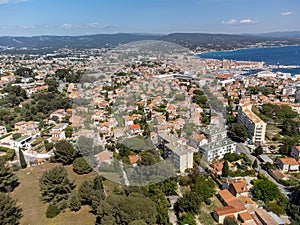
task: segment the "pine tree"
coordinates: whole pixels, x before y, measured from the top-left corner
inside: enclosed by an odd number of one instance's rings
[[[71,193],[75,186],[74,184],[68,177],[67,171],[62,167],[55,167],[43,173],[39,181],[42,198],[45,202],[48,202],[52,204],[56,204],[63,200],[69,199],[68,198],[70,193]]]
[[[64,164],[71,164],[74,160],[77,155],[77,151],[74,148],[72,144],[65,140],[61,140],[63,141],[59,141],[55,146],[54,153],[56,158],[58,162],[62,162]]]
[[[14,225],[19,224],[19,220],[22,216],[22,210],[20,207],[16,206],[16,200],[12,199],[9,195],[2,193],[0,193],[0,224],[4,224],[2,225],[9,224]]]
[[[73,192],[71,196],[70,203],[70,205],[69,206],[72,211],[79,211],[81,207],[81,200],[77,192]]]
[[[18,179],[16,175],[12,173],[10,169],[6,166],[6,162],[4,159],[0,158],[0,192],[11,192],[18,184]]]
[[[24,155],[22,150],[20,148],[19,150],[19,157],[21,168],[23,169],[27,167],[27,163],[26,163]]]
[[[226,159],[223,164],[222,172],[222,176],[224,177],[228,177],[229,173],[229,167],[228,162]]]

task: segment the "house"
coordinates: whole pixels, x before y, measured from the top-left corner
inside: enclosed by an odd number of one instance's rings
[[[245,219],[246,220],[250,219],[250,215],[247,211],[246,207],[234,196],[232,195],[233,194],[226,189],[218,192],[218,196],[220,200],[223,204],[225,206],[216,208],[214,210],[213,216],[219,224],[223,224],[224,220],[226,217],[230,217],[236,220],[241,217]],[[242,214],[241,216],[239,215]]]
[[[129,155],[128,157],[131,164],[136,164],[139,160],[140,162],[142,158],[140,157],[142,156],[136,155]]]
[[[249,192],[249,189],[246,181],[244,180],[237,180],[237,181],[230,183],[229,186],[228,190],[236,197],[243,196],[248,196]]]
[[[208,144],[208,140],[204,134],[198,134],[194,133],[194,135],[193,133],[190,139],[189,145],[190,145],[195,148],[198,148],[198,146],[202,146],[203,145]]]
[[[23,135],[25,136],[22,136],[19,138],[15,140],[14,139],[14,144],[13,144],[16,149],[23,148],[27,150],[28,149],[31,147],[30,144],[33,140],[33,137],[28,135]]]
[[[82,126],[83,121],[84,123],[84,118],[80,117],[81,116],[77,116],[73,114],[72,115],[69,119],[69,121],[72,125],[72,127],[78,127]]]
[[[270,170],[270,174],[273,178],[277,180],[277,182],[280,182],[280,180],[287,180],[289,179],[287,175],[285,175],[283,171],[279,170]]]
[[[224,162],[216,162],[218,163],[213,163],[210,165],[211,171],[213,174],[222,175],[222,173]],[[229,169],[232,170],[234,169],[234,165],[232,163],[228,162]]]
[[[277,162],[278,168],[284,172],[298,172],[299,170],[299,163],[296,159],[292,158],[278,158]]]
[[[62,121],[65,117],[67,114],[64,109],[59,109],[54,112],[50,114],[50,118],[57,117],[59,121]]]
[[[66,138],[65,133],[62,129],[62,131],[58,130],[54,131],[53,130],[51,140],[52,142],[56,142],[62,140],[64,140]]]
[[[134,125],[129,125],[129,131],[131,135],[136,135],[140,133],[141,132],[141,128],[139,124],[132,124]]]
[[[293,146],[291,150],[291,156],[294,158],[299,160],[300,156],[300,146]]]

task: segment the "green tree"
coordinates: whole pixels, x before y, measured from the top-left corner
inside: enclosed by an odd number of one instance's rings
[[[147,225],[147,223],[143,220],[135,220],[133,221],[128,224],[129,225]]]
[[[253,170],[254,169],[257,169],[258,167],[258,163],[257,159],[255,159],[252,165]]]
[[[178,223],[179,221],[179,225],[187,225],[185,224],[192,225],[196,225],[195,216],[191,213],[186,213],[184,214],[180,217]]]
[[[66,138],[71,138],[72,136],[73,131],[73,127],[72,126],[68,126],[65,130],[65,134]]]
[[[279,197],[280,195],[279,189],[278,188],[276,184],[275,184],[271,181],[265,178],[266,179],[253,180],[253,195],[256,199],[261,200],[265,202],[268,202],[273,200]]]
[[[263,149],[261,145],[259,145],[259,146],[255,148],[254,153],[255,156],[259,156],[259,155],[263,154]]]
[[[55,156],[55,157],[58,162],[62,162],[64,164],[71,164],[74,160],[77,155],[77,151],[74,148],[72,144],[65,140],[62,140],[55,144],[54,152]]]
[[[226,159],[223,164],[222,173],[222,177],[228,177],[229,175],[229,171],[230,173],[229,168],[228,162]]]
[[[187,193],[183,195],[183,197],[178,199],[177,204],[177,205],[179,212],[189,212],[193,214],[197,214],[199,211],[201,203],[203,200],[198,193],[194,192],[187,192]]]
[[[39,184],[43,201],[48,202],[53,205],[58,203],[69,198],[69,194],[71,193],[75,186],[73,182],[69,179],[67,171],[62,167],[61,166],[57,166],[47,171],[45,171],[39,181]]]
[[[193,190],[195,192],[203,199],[201,200],[206,200],[212,197],[213,197],[216,192],[216,185],[214,181],[209,177],[203,176],[199,177],[198,176],[195,180]]]
[[[27,163],[26,163],[24,155],[22,150],[20,148],[19,150],[19,156],[20,164],[22,169],[27,168]]]
[[[233,140],[239,142],[243,142],[247,140],[248,136],[247,131],[244,125],[235,123],[234,123],[230,125],[229,133],[230,135]]]
[[[69,208],[73,211],[79,211],[81,207],[81,200],[77,192],[73,192],[71,196],[70,201]]]
[[[82,157],[78,158],[73,161],[73,169],[75,173],[80,174],[87,174],[91,172],[92,170],[92,169],[88,162]]]
[[[53,218],[59,214],[60,212],[59,207],[58,209],[57,205],[49,205],[47,208],[46,213],[46,217],[49,218]]]
[[[11,171],[6,165],[6,161],[2,158],[0,158],[0,192],[10,192],[19,184],[17,176],[13,173]]]
[[[16,200],[13,199],[8,195],[0,192],[0,224],[4,225],[8,224],[15,225],[19,224],[19,220],[21,219],[22,215],[22,209],[18,206],[16,204]]]
[[[105,200],[100,203],[97,212],[97,221],[99,221],[99,224],[106,224],[102,221],[108,216],[112,216],[115,220],[115,224],[128,224],[137,220],[143,221],[147,224],[156,224],[156,218],[157,213],[155,203],[150,199],[141,194],[137,193],[132,193],[128,196],[112,195],[108,196]]]

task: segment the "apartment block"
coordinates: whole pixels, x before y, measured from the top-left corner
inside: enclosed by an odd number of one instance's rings
[[[236,152],[236,143],[231,140],[227,138],[225,138],[223,139],[217,140],[213,142],[209,143],[205,145],[199,146],[199,152],[203,154],[203,159],[207,161],[208,162],[210,162],[214,160],[218,160],[223,158],[226,153],[232,153]]]
[[[168,135],[164,133],[159,133],[158,136],[158,140],[159,146],[163,148],[164,154],[164,158],[166,159],[170,159],[174,165],[176,169],[177,169],[181,172],[183,172],[187,169],[189,168],[193,168],[193,152],[188,149],[188,146],[183,144],[179,140],[172,136]]]
[[[237,117],[237,122],[245,126],[247,130],[248,136],[250,143],[255,144],[261,144],[265,142],[265,138],[266,128],[267,124],[262,120],[254,113],[252,111],[252,104],[246,104],[244,105],[239,107],[239,109]]]

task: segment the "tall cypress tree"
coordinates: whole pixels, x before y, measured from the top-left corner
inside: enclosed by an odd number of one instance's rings
[[[26,163],[24,155],[22,150],[19,148],[19,157],[21,168],[23,169],[27,167],[27,163]]]
[[[229,167],[228,162],[226,159],[223,164],[222,172],[222,176],[224,177],[228,177],[229,173]]]

